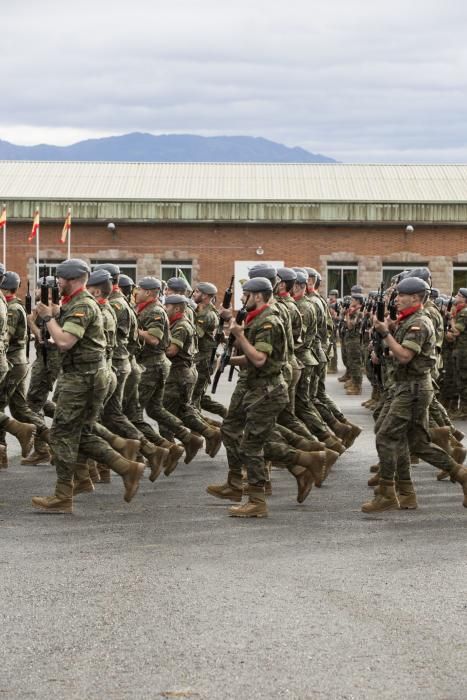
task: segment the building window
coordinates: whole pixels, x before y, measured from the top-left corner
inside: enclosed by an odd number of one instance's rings
[[[91,270],[94,270],[97,265],[107,263],[111,263],[117,265],[120,269],[121,274],[124,274],[128,276],[135,282],[137,281],[136,274],[137,276],[137,264],[136,260],[126,260],[122,261],[114,260],[100,260],[92,259],[90,262]]]
[[[332,289],[338,289],[339,297],[342,298],[350,294],[351,287],[357,284],[358,266],[356,263],[335,263],[327,265],[327,294]]]
[[[161,264],[161,277],[164,282],[174,277],[184,277],[191,286],[192,280],[192,261],[177,261],[163,260]]]
[[[467,266],[465,266],[454,264],[453,267],[453,284],[452,288],[455,295],[460,287],[467,287]]]
[[[416,268],[427,267],[430,265],[426,262],[407,262],[405,263],[401,263],[383,264],[382,270],[384,287],[386,289],[390,286],[392,277],[404,271]]]

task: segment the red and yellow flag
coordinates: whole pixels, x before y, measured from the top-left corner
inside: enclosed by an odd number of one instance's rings
[[[71,228],[71,209],[69,209],[65,221],[62,231],[61,237],[60,240],[61,243],[65,243],[67,239],[67,236]]]
[[[0,218],[0,229],[3,229],[5,226],[7,222],[6,207],[4,206],[1,213]]]
[[[28,238],[28,242],[32,241],[36,236],[40,225],[40,221],[39,210],[37,209],[34,216],[31,232]]]

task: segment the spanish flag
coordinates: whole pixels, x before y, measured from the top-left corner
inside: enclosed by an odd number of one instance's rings
[[[0,229],[2,229],[6,226],[7,220],[6,211],[6,207],[4,206],[1,213],[0,218]]]
[[[38,208],[35,213],[35,214],[32,227],[31,232],[28,238],[28,242],[31,242],[36,236],[39,229],[40,224],[40,220],[39,211]]]
[[[66,217],[61,236],[60,241],[61,243],[65,243],[67,239],[68,234],[71,229],[71,209],[68,209],[67,217]]]

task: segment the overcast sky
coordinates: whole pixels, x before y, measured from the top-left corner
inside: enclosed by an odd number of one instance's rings
[[[51,143],[62,145],[90,137],[138,131],[211,135],[254,135],[305,148],[347,162],[467,162],[467,2],[461,0],[293,0],[278,2],[262,0],[80,0],[72,3],[42,0],[0,0],[2,31],[0,54],[2,70],[2,100],[0,115],[0,138],[20,144]]]

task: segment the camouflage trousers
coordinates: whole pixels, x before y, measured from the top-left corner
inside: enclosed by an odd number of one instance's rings
[[[223,417],[227,416],[227,408],[222,404],[214,400],[207,392],[208,387],[211,383],[210,362],[210,358],[206,357],[196,361],[196,368],[198,373],[198,377],[193,391],[192,402],[197,409],[202,409]]]
[[[139,401],[141,409],[145,410],[149,417],[157,422],[161,433],[169,438],[173,435],[183,441],[188,435],[188,430],[179,416],[167,405],[166,401],[167,385],[171,367],[170,361],[163,355],[160,362],[150,365],[142,366],[142,371],[141,380],[139,384]],[[134,421],[136,426],[145,433],[139,423]],[[193,390],[194,380],[191,385],[190,396]]]
[[[363,374],[362,359],[362,350],[359,336],[349,336],[346,341],[346,349],[347,367],[348,373],[353,382],[358,386],[361,386]]]
[[[4,411],[8,404],[12,418],[22,422],[34,424],[37,430],[37,434],[39,438],[41,433],[47,430],[47,426],[41,416],[30,408],[26,401],[26,389],[29,370],[29,365],[25,364],[18,364],[11,367],[0,387],[0,411]],[[5,431],[0,426],[0,443],[5,445]]]
[[[375,426],[376,438],[376,446],[379,458],[381,478],[392,481],[396,476],[400,480],[410,480],[410,454],[415,455],[441,470],[450,471],[455,467],[455,462],[446,452],[430,441],[428,416],[430,404],[433,398],[433,390],[430,383],[422,382],[411,382],[402,385],[396,384],[393,391],[387,393]]]
[[[150,442],[156,445],[161,445],[164,441],[154,426],[145,420],[143,408],[140,403],[139,392],[140,381],[143,374],[142,369],[133,356],[130,361],[130,371],[126,379],[123,390],[122,401],[122,411],[126,417],[140,434]]]
[[[260,386],[256,388],[249,388],[245,377],[241,375],[232,396],[228,413],[221,428],[223,441],[226,448],[229,470],[241,478],[242,467],[246,466],[249,484],[263,486],[267,479],[264,450],[265,444],[272,441],[277,417],[289,401],[286,383],[282,381],[274,386]]]
[[[57,349],[49,350],[47,354],[47,363],[46,365],[40,347],[36,357],[31,366],[30,382],[26,397],[27,403],[31,410],[40,415],[45,412],[48,415],[53,415],[54,407],[54,403],[48,401],[49,394],[53,392],[54,386],[61,368],[61,354]]]
[[[309,365],[303,367],[300,379],[297,385],[295,396],[295,410],[297,418],[304,423],[307,429],[311,434],[319,439],[325,439],[328,433],[328,429],[312,399],[311,394],[311,383],[316,367]]]
[[[88,457],[107,465],[116,455],[108,443],[92,431],[102,409],[105,397],[108,390],[108,367],[101,367],[95,371],[87,373],[75,370],[60,373],[57,383],[55,413],[50,433],[50,445],[53,455],[53,464],[55,464],[58,480],[71,481],[79,463],[85,462]]]
[[[164,410],[177,417],[177,419],[185,428],[204,436],[209,429],[208,424],[203,420],[199,411],[192,403],[192,398],[197,379],[197,372],[194,366],[188,367],[172,365],[166,384],[165,389],[163,403]],[[164,423],[164,427],[171,429],[169,425]]]

